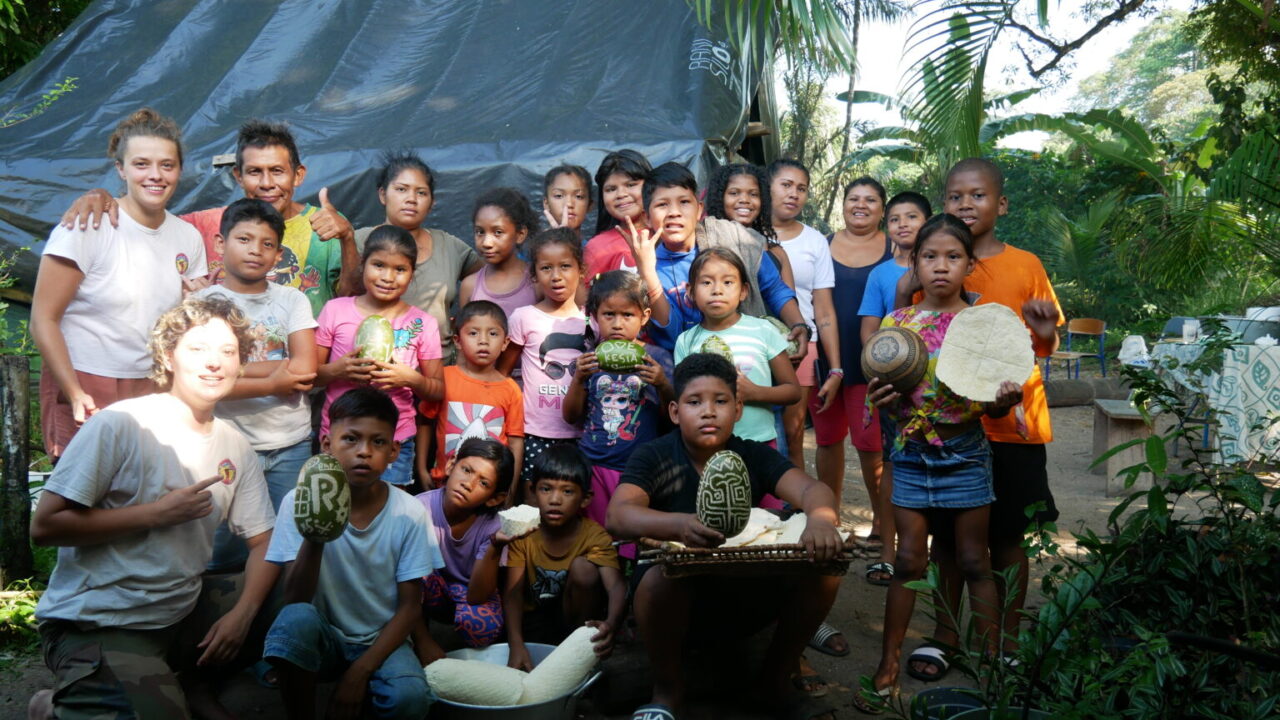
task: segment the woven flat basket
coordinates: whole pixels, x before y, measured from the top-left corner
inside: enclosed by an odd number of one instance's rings
[[[730,548],[693,548],[642,537],[637,543],[639,548],[638,563],[659,565],[666,577],[680,577],[698,575],[725,575],[729,576],[802,574],[845,575],[853,558],[867,556],[865,550],[850,541],[835,558],[822,562],[813,561],[802,544],[788,544],[734,547]]]

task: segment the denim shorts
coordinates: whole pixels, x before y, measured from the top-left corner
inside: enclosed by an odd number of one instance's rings
[[[385,469],[382,475],[383,480],[393,485],[402,486],[409,485],[414,482],[415,438],[411,437],[401,442],[400,451],[395,461]]]
[[[277,665],[282,661],[292,664],[304,671],[316,673],[320,681],[329,682],[340,678],[353,662],[367,652],[370,646],[346,642],[320,612],[310,603],[296,603],[282,607],[266,636],[263,657]],[[368,681],[367,696],[374,717],[391,720],[419,720],[425,716],[436,698],[428,685],[420,663],[412,646],[406,641],[393,651],[371,675]]]
[[[982,429],[978,428],[946,440],[941,447],[908,439],[902,450],[893,450],[890,456],[893,466],[893,484],[892,503],[896,506],[915,509],[936,508],[971,508],[991,504],[994,500],[990,446]]]

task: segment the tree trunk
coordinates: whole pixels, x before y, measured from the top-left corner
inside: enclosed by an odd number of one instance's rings
[[[857,65],[849,68],[847,95],[850,101],[845,104],[846,110],[843,128],[841,135],[841,147],[837,157],[837,175],[828,194],[826,206],[822,217],[829,220],[836,200],[842,188],[842,184],[839,180],[838,171],[848,153],[849,147],[849,139],[852,123],[852,99],[855,88]],[[859,35],[861,16],[861,0],[854,0],[852,7],[852,19],[851,40],[854,51],[855,63],[857,58],[857,47]]]
[[[2,355],[0,359],[0,483],[0,551],[0,589],[13,580],[30,578],[35,570],[29,541],[30,499],[28,482],[29,385],[29,358],[24,355]]]

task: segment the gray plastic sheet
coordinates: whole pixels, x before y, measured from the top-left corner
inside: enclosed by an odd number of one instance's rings
[[[332,202],[359,227],[383,221],[375,186],[377,156],[387,148],[418,150],[437,175],[436,205],[428,223],[469,239],[471,200],[488,186],[514,185],[539,204],[542,173],[559,163],[581,164],[593,173],[604,153],[628,146],[645,154],[655,164],[670,160],[688,164],[702,180],[742,141],[758,79],[719,31],[702,28],[685,0],[566,0],[444,0],[428,2],[365,0],[98,0],[34,61],[0,84],[0,109],[30,107],[56,83],[74,76],[79,87],[37,117],[0,130],[0,244],[33,247],[18,265],[19,287],[32,287],[37,255],[51,227],[76,197],[93,186],[120,193],[123,186],[105,152],[111,129],[128,113],[146,104],[175,119],[183,129],[186,158],[182,181],[170,208],[176,214],[225,204],[241,195],[227,166],[214,167],[213,157],[234,152],[237,127],[251,116],[290,123],[309,174],[295,198],[313,202],[326,185]]]

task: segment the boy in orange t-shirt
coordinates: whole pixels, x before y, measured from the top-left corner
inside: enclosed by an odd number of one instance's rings
[[[445,478],[448,464],[464,440],[473,437],[493,439],[508,445],[514,457],[517,476],[522,463],[524,436],[524,407],[522,393],[518,385],[496,369],[496,362],[508,344],[506,315],[499,306],[489,301],[482,300],[466,303],[457,316],[455,342],[459,350],[458,365],[444,368],[444,396],[440,402],[422,404],[422,415],[436,420],[436,466],[430,470],[431,485],[440,486]],[[418,471],[420,478],[427,478],[426,453],[420,453]],[[427,426],[418,429],[420,448],[427,445]]]
[[[996,237],[997,218],[1008,213],[1008,199],[1003,195],[1004,177],[998,166],[984,158],[968,158],[951,167],[945,181],[944,212],[957,216],[971,228],[978,263],[964,284],[973,304],[999,303],[1015,311],[1028,327],[1037,357],[1048,357],[1058,346],[1057,326],[1064,322],[1055,292],[1039,258],[1032,253],[1006,244]],[[1056,521],[1058,512],[1048,483],[1046,445],[1053,437],[1043,381],[1038,364],[1023,387],[1023,403],[1003,418],[982,418],[992,450],[993,483],[996,500],[990,511],[989,542],[993,572],[998,573],[1016,564],[1019,573],[1009,612],[1004,618],[1004,632],[1016,637],[1028,580],[1028,560],[1021,544],[1029,524]],[[935,533],[931,559],[939,564],[946,600],[952,608],[958,609],[962,586],[949,533]],[[949,668],[941,648],[925,644],[908,657],[908,675],[927,681],[939,679]],[[931,637],[946,645],[958,646],[955,628],[940,623]],[[1025,508],[1036,503],[1044,503],[1029,519]]]

